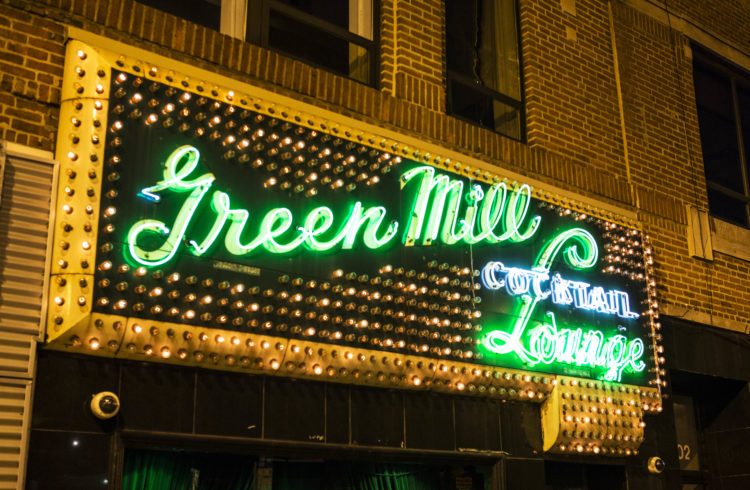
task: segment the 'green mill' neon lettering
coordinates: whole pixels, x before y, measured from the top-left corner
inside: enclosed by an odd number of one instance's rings
[[[186,195],[182,205],[171,225],[156,219],[144,219],[133,224],[128,233],[128,251],[133,260],[145,266],[157,266],[169,262],[184,243],[192,254],[199,256],[205,254],[224,232],[224,246],[229,253],[240,256],[249,254],[261,248],[275,254],[291,253],[303,247],[315,251],[354,248],[359,236],[367,249],[378,249],[391,243],[399,230],[399,222],[388,217],[384,206],[366,206],[357,200],[348,210],[336,227],[337,218],[332,208],[321,206],[311,209],[296,227],[292,211],[284,207],[273,208],[261,218],[256,238],[244,243],[242,237],[250,220],[250,210],[232,209],[230,195],[218,190],[207,196],[216,179],[212,172],[190,178],[198,166],[200,155],[196,147],[185,145],[174,150],[165,161],[162,180],[141,190],[140,196],[158,203],[165,192]],[[531,238],[538,229],[541,218],[535,215],[525,226],[526,217],[531,200],[531,189],[527,184],[510,193],[504,183],[494,184],[486,193],[476,184],[466,197],[463,191],[463,182],[444,175],[436,176],[433,167],[423,166],[406,171],[401,179],[402,189],[413,180],[420,180],[403,240],[406,246],[428,245],[439,238],[444,244],[488,242],[499,243],[504,241],[521,242]],[[187,236],[197,212],[209,205],[215,217],[209,231],[200,237]],[[140,246],[142,235],[155,234],[164,239],[157,249],[146,249]],[[469,203],[463,215],[459,215],[464,197]]]
[[[136,222],[131,228],[128,235],[129,252],[133,259],[146,266],[157,266],[167,262],[173,258],[179,246],[187,240],[191,252],[196,255],[203,255],[217,240],[223,229],[227,228],[224,243],[226,250],[235,255],[246,255],[261,247],[273,253],[280,254],[291,252],[304,245],[312,250],[325,251],[338,246],[342,249],[351,249],[361,231],[363,244],[370,249],[376,249],[390,242],[398,231],[398,222],[392,221],[385,226],[386,210],[383,206],[364,207],[361,202],[356,202],[351,206],[343,224],[333,236],[326,239],[320,237],[332,229],[335,219],[333,211],[325,205],[312,209],[296,229],[296,237],[282,241],[281,236],[292,230],[294,214],[288,208],[280,207],[271,210],[262,218],[257,236],[247,243],[241,239],[251,213],[244,209],[232,209],[229,195],[221,191],[215,191],[210,200],[210,205],[216,217],[208,233],[200,241],[185,236],[193,218],[201,205],[205,206],[206,195],[215,181],[215,176],[209,172],[191,180],[187,179],[197,166],[199,159],[199,151],[191,146],[181,146],[166,159],[162,180],[155,185],[142,190],[140,195],[157,202],[161,200],[159,193],[165,191],[188,194],[171,227],[159,220],[146,219]],[[145,250],[138,245],[140,234],[151,232],[164,236],[165,240],[161,247],[155,250]]]
[[[486,194],[479,185],[474,185],[466,199],[469,205],[462,219],[459,215],[461,202],[464,197],[463,181],[451,179],[446,175],[435,176],[434,167],[423,166],[406,171],[401,178],[402,188],[415,178],[420,177],[420,184],[410,214],[404,241],[407,246],[417,244],[429,245],[440,236],[442,242],[449,245],[459,242],[474,244],[481,242],[496,243],[507,241],[522,242],[530,238],[536,233],[541,220],[540,216],[534,216],[525,231],[521,230],[531,202],[531,188],[526,184],[509,194],[505,183],[498,183],[490,187]],[[495,234],[499,225],[503,230],[500,235]]]

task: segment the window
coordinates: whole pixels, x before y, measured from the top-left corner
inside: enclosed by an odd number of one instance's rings
[[[446,52],[448,91],[448,113],[518,140],[523,138],[524,116],[519,57],[516,0],[446,0]]]
[[[220,30],[220,17],[222,0],[138,0],[138,2],[184,19],[191,22],[216,30]]]
[[[373,39],[373,0],[249,0],[247,31],[247,40],[364,83],[373,84],[376,71],[375,43]]]
[[[694,82],[710,212],[715,216],[746,227],[750,226],[750,113],[750,74],[720,60],[701,48],[694,45]]]
[[[377,18],[375,10],[377,5],[375,0],[138,0],[145,4],[191,21],[278,52],[364,83],[374,85],[377,71],[377,44],[373,19]]]

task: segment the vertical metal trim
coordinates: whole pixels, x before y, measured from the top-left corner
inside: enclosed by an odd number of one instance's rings
[[[353,440],[352,427],[353,427],[352,420],[352,389],[349,385],[347,392],[348,404],[347,402],[348,416],[348,444],[351,445],[353,444]]]
[[[192,422],[191,426],[193,434],[197,433],[197,406],[198,392],[197,394],[198,388],[198,369],[193,369],[194,374],[193,387],[193,393]]]
[[[505,448],[503,442],[503,404],[499,402],[498,406],[500,409],[497,415],[498,419],[498,432],[499,450],[504,452]]]
[[[59,162],[53,161],[53,169],[50,205],[50,210],[47,235],[47,248],[45,260],[41,310],[40,327],[38,338],[39,342],[43,343],[46,339],[47,316],[48,312],[49,296],[49,290],[51,274],[52,251],[54,243],[54,229],[56,221],[57,200],[58,194],[55,190],[59,184]]]
[[[31,415],[33,404],[33,393],[34,379],[25,381],[24,411],[22,420],[21,435],[19,461],[17,486],[18,490],[25,488],[26,467],[27,463],[30,432]]]
[[[34,252],[44,257],[40,262],[28,266],[34,269],[35,280],[38,271],[40,284],[34,284],[34,291],[40,294],[41,304],[33,303],[35,311],[38,306],[39,317],[34,319],[35,327],[31,328],[23,327],[21,331],[9,334],[29,343],[25,369],[21,372],[10,371],[1,373],[11,378],[33,379],[36,368],[36,343],[43,340],[47,304],[52,241],[55,199],[55,191],[58,179],[58,166],[50,153],[3,141],[0,145],[0,154],[4,159],[2,171],[4,181],[4,174],[12,163],[18,173],[21,187],[37,183],[50,186],[48,196],[50,205],[47,209],[39,205],[34,211],[34,219],[41,221],[47,219],[46,236],[40,236],[38,228],[34,243]],[[10,200],[10,196],[6,196],[6,200],[2,204],[3,212],[10,213],[9,218],[23,206]],[[9,233],[18,231],[19,223],[9,223],[7,229]],[[44,248],[39,244],[44,239]],[[9,188],[9,193],[14,190]],[[0,190],[4,189],[0,184]]]
[[[456,409],[455,404],[456,400],[453,398],[451,398],[452,426],[453,424],[453,449],[454,451],[458,449],[457,442],[457,432],[458,432],[457,428],[456,419]]]
[[[323,416],[324,418],[323,423],[324,427],[323,428],[323,433],[324,443],[328,443],[328,426],[327,422],[328,402],[328,385],[327,382],[324,386],[324,411]]]
[[[6,461],[10,465],[2,467],[2,474],[8,478],[3,480],[5,484],[4,488],[12,488],[19,490],[24,489],[30,423],[33,400],[32,380],[2,377],[0,381],[0,388],[3,392],[1,402],[4,406],[3,432],[0,436],[0,446],[8,457]],[[20,413],[16,412],[16,407],[20,408]],[[20,437],[15,439],[17,433]],[[13,463],[17,464],[15,469]]]
[[[5,171],[7,154],[6,149],[6,142],[0,142],[0,190],[2,189],[4,180]],[[2,194],[0,191],[0,206],[2,206]]]
[[[748,171],[747,153],[744,147],[744,140],[742,128],[742,120],[739,105],[737,86],[737,81],[735,76],[729,76],[735,122],[736,135],[737,139],[740,168],[743,181],[743,186],[745,197],[750,197],[750,185]],[[750,223],[750,205],[746,200],[744,204],[747,222]]]
[[[44,263],[42,268],[41,301],[37,329],[29,338],[27,369],[19,378],[11,377],[2,377],[3,381],[23,388],[24,398],[22,408],[23,412],[21,420],[16,488],[20,490],[25,487],[32,410],[34,398],[34,390],[36,370],[36,354],[37,342],[43,339],[42,333],[45,325],[48,279],[50,268],[52,239],[54,220],[56,192],[58,181],[58,163],[51,158],[53,154],[28,147],[6,142],[0,142],[0,149],[2,161],[0,172],[0,195],[3,188],[4,176],[7,166],[7,158],[14,158],[31,166],[35,165],[42,166],[47,165],[51,166],[50,184],[49,191],[50,206],[47,212],[47,234],[44,255]],[[9,201],[1,204],[8,206],[13,203]]]
[[[407,423],[406,416],[406,393],[405,391],[401,393],[402,413],[402,440],[401,447],[404,448],[408,447],[407,444],[407,440],[406,433],[407,429],[406,427]]]
[[[266,417],[265,411],[266,407],[267,390],[266,387],[267,377],[263,375],[262,380],[262,386],[261,399],[262,403],[261,410],[261,422],[260,420],[261,428],[261,439],[265,439]]]

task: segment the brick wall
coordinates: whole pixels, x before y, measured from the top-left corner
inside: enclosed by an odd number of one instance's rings
[[[56,127],[63,67],[63,25],[40,15],[38,9],[21,9],[0,3],[0,139],[49,150],[53,149]]]
[[[662,302],[688,306],[705,312],[711,303],[711,299],[706,293],[706,265],[694,259],[687,259],[685,203],[696,204],[706,209],[705,180],[701,162],[700,145],[693,93],[691,60],[685,57],[683,47],[686,40],[663,25],[621,4],[615,4],[613,9],[619,65],[623,88],[622,92],[632,181],[642,216],[646,221],[653,237],[657,261],[656,267]]]
[[[443,48],[444,44],[443,25],[444,8],[442,0],[384,0],[381,7],[384,15],[381,26],[383,45],[383,54],[382,88],[391,95],[439,112],[445,112],[445,85]]]
[[[444,13],[441,0],[381,0],[381,61],[378,88],[369,87],[127,0],[0,0],[0,138],[49,150],[54,147],[61,83],[64,24],[72,25],[291,96],[304,101],[454,149],[557,186],[636,210],[655,241],[660,301],[743,322],[750,314],[748,263],[720,254],[712,264],[687,258],[685,204],[707,207],[704,180],[687,39],[677,32],[630,7],[634,0],[613,0],[611,5],[600,0],[519,0],[528,132],[527,145],[445,115]],[[746,53],[750,47],[748,9],[739,2],[669,1],[669,8],[729,40]],[[617,72],[621,78],[621,103],[618,99]]]
[[[684,19],[693,24],[698,25],[710,33],[729,42],[732,46],[746,54],[750,52],[750,35],[748,35],[748,27],[750,23],[750,5],[747,0],[715,0],[707,1],[685,0],[669,0],[664,2],[678,19]]]
[[[626,176],[618,106],[607,4],[599,0],[578,0],[574,2],[521,2],[521,32],[526,80],[529,143],[563,155],[567,155],[588,166],[603,170],[621,178]]]

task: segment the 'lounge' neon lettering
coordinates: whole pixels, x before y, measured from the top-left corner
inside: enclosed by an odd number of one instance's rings
[[[579,366],[602,367],[606,369],[604,380],[620,382],[623,370],[629,367],[636,372],[641,372],[645,367],[645,363],[641,359],[645,350],[643,341],[638,338],[628,342],[626,337],[622,335],[615,335],[606,339],[600,330],[591,330],[584,333],[582,329],[557,329],[554,313],[546,312],[550,322],[541,325],[535,329],[531,336],[530,343],[530,352],[537,362],[548,364],[555,362]]]

